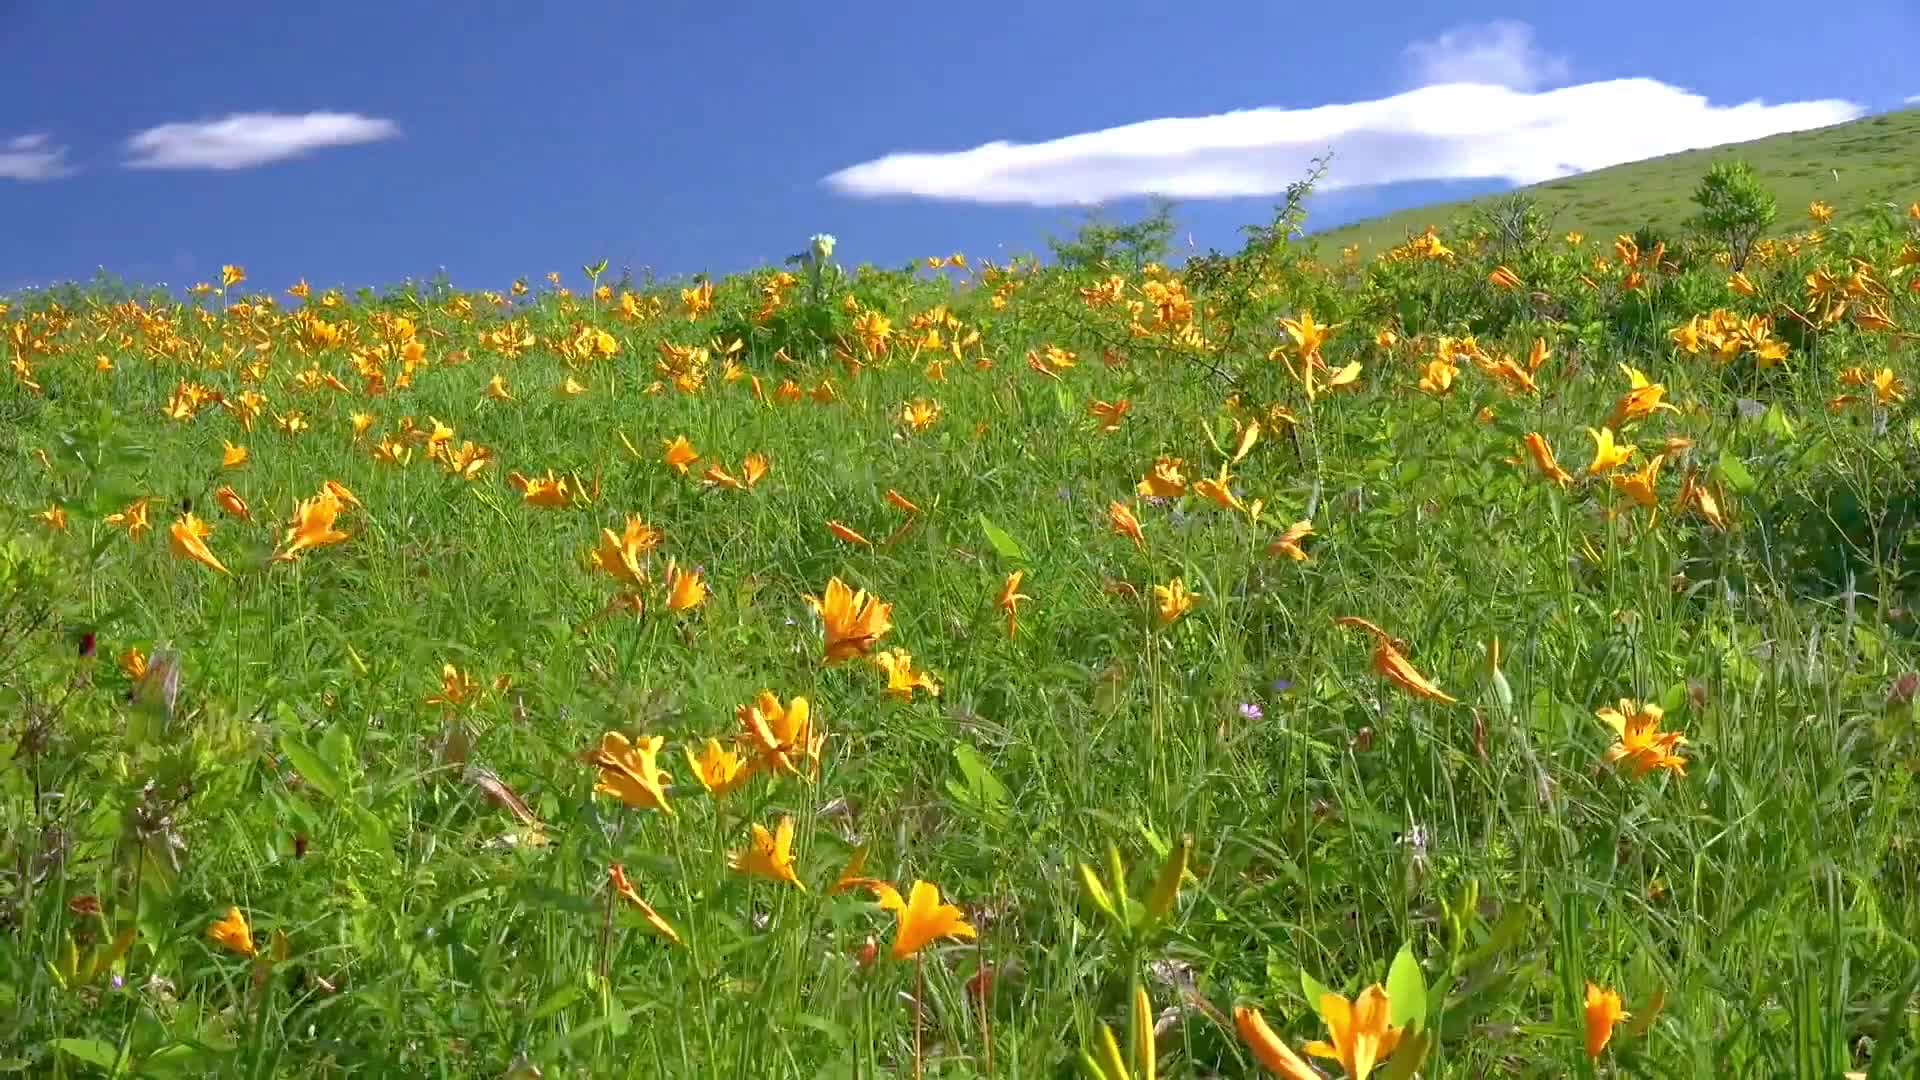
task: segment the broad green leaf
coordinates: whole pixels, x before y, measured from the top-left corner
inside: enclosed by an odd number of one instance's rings
[[[1503,671],[1496,669],[1492,674],[1492,687],[1496,701],[1504,713],[1512,713],[1514,697],[1511,686]]]
[[[1423,973],[1411,947],[1411,942],[1402,946],[1391,965],[1386,985],[1390,1007],[1390,1023],[1395,1026],[1410,1029],[1424,1027],[1427,1017],[1426,987]]]
[[[1763,430],[1784,441],[1791,441],[1795,435],[1793,427],[1779,403],[1775,402],[1768,410],[1763,420]]]
[[[115,1046],[99,1039],[63,1038],[53,1041],[54,1048],[61,1053],[87,1063],[107,1070],[111,1073],[117,1073],[121,1054]]]
[[[1757,483],[1751,473],[1741,461],[1729,452],[1723,450],[1718,460],[1715,470],[1722,481],[1737,494],[1750,494],[1757,489]]]
[[[1001,557],[1020,562],[1029,561],[1029,557],[1019,543],[1006,531],[990,519],[982,512],[978,516],[981,527],[991,545]]]
[[[344,797],[344,786],[339,776],[323,758],[291,732],[284,732],[279,741],[281,751],[308,785],[330,800],[339,801]]]
[[[1389,1058],[1374,1075],[1382,1080],[1410,1080],[1424,1062],[1431,1044],[1430,1039],[1425,1031],[1407,1033]]]
[[[350,778],[353,774],[354,754],[352,742],[342,725],[336,723],[330,727],[322,737],[317,749],[320,755],[342,780],[342,790],[351,790]]]
[[[1314,977],[1303,970],[1300,975],[1302,989],[1310,1008],[1324,1020],[1321,1003],[1324,998],[1332,994],[1331,990]]]

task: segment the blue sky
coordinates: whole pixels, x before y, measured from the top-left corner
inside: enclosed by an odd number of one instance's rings
[[[608,3],[231,5],[99,4],[70,0],[0,0],[0,292],[111,270],[132,280],[186,284],[240,262],[258,286],[384,284],[446,268],[459,285],[491,287],[600,259],[668,275],[739,270],[798,251],[816,230],[837,235],[843,261],[891,264],[949,250],[1002,259],[1078,222],[1072,198],[1101,197],[1124,215],[1148,189],[1187,195],[1180,219],[1199,246],[1233,246],[1236,226],[1258,220],[1309,150],[1333,146],[1337,186],[1312,204],[1316,226],[1662,151],[1899,107],[1920,91],[1920,7],[1911,0],[1851,0],[1810,9],[1784,0],[1481,4],[1424,2],[1018,3]],[[1760,98],[1768,109],[1727,109]]]

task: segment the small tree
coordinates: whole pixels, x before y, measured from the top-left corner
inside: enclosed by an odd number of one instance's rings
[[[1777,220],[1776,200],[1762,185],[1748,163],[1736,160],[1714,164],[1698,183],[1692,199],[1701,209],[1689,222],[1692,228],[1727,247],[1734,271],[1742,270],[1757,240]]]
[[[1101,221],[1096,211],[1090,213],[1075,237],[1068,239],[1049,237],[1048,244],[1060,266],[1076,269],[1090,269],[1103,273],[1119,271],[1137,271],[1148,263],[1162,261],[1167,257],[1175,227],[1173,216],[1175,205],[1171,200],[1155,198],[1146,217],[1136,222],[1117,225]]]

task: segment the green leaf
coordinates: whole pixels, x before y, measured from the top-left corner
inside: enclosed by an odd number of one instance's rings
[[[117,1072],[120,1056],[118,1049],[113,1045],[98,1039],[64,1038],[53,1041],[53,1046],[57,1051],[84,1062],[107,1070],[111,1073]]]
[[[212,1067],[216,1055],[208,1049],[187,1043],[176,1042],[155,1051],[141,1060],[137,1068],[137,1074],[142,1077],[186,1076],[203,1075],[215,1071]]]
[[[979,522],[990,544],[1001,557],[1020,562],[1029,561],[1029,557],[1022,547],[1011,535],[981,512],[978,516]]]
[[[353,773],[354,755],[352,742],[343,725],[333,724],[324,734],[317,749],[320,755],[342,780],[342,790],[351,790],[351,783],[347,779]]]
[[[1777,401],[1768,410],[1763,419],[1763,430],[1783,441],[1791,441],[1795,434],[1792,425]]]
[[[947,786],[949,793],[964,807],[995,824],[1004,819],[1008,798],[1007,789],[993,774],[984,758],[969,744],[962,743],[955,746],[953,754],[965,781],[948,780]]]
[[[1426,986],[1423,973],[1411,947],[1411,942],[1403,945],[1391,965],[1386,985],[1390,1008],[1389,1023],[1409,1030],[1425,1027],[1427,1018]]]
[[[1382,1080],[1410,1080],[1426,1058],[1430,1045],[1429,1036],[1424,1032],[1410,1032],[1405,1035],[1388,1060],[1375,1075]]]
[[[1529,906],[1516,904],[1508,907],[1482,944],[1461,958],[1455,969],[1462,974],[1472,973],[1474,969],[1492,959],[1512,945],[1531,927],[1535,910]]]
[[[308,785],[330,800],[339,801],[344,797],[344,785],[337,773],[317,753],[291,732],[285,732],[280,738],[279,745],[282,752]]]
[[[1321,1011],[1321,1000],[1331,994],[1331,990],[1311,975],[1303,970],[1300,975],[1301,985],[1309,1006],[1318,1015],[1324,1020],[1324,1015]]]
[[[1492,674],[1492,686],[1496,701],[1499,705],[1503,713],[1511,713],[1513,709],[1514,696],[1510,683],[1502,671],[1495,669]]]
[[[1758,488],[1757,482],[1745,465],[1728,451],[1722,451],[1715,470],[1721,480],[1737,494],[1750,494]]]

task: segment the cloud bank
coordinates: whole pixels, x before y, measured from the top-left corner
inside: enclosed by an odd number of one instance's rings
[[[1489,84],[1525,91],[1566,81],[1571,69],[1564,58],[1547,54],[1535,45],[1533,28],[1527,24],[1509,20],[1497,20],[1489,23],[1452,29],[1429,41],[1411,43],[1404,52],[1420,85],[1459,83]]]
[[[46,181],[69,175],[75,171],[66,161],[67,147],[53,144],[48,133],[37,133],[14,137],[0,143],[0,178],[28,181]]]
[[[164,124],[136,133],[126,141],[129,168],[234,170],[260,166],[299,157],[319,149],[363,144],[399,137],[399,127],[391,120],[350,113],[317,112],[302,114],[242,113],[219,119]]]
[[[1192,200],[1275,195],[1307,174],[1312,158],[1332,151],[1331,168],[1318,187],[1324,191],[1423,181],[1498,179],[1525,185],[1657,156],[1845,122],[1865,114],[1863,106],[1844,100],[1717,104],[1694,92],[1647,78],[1628,78],[1541,89],[1569,72],[1565,61],[1539,51],[1526,24],[1500,22],[1455,30],[1404,50],[1420,87],[1377,100],[1294,109],[1267,106],[1207,116],[1155,119],[1033,143],[991,142],[967,150],[893,153],[839,170],[823,179],[828,188],[856,197],[906,197],[985,204],[1046,206],[1083,205],[1150,195]]]

